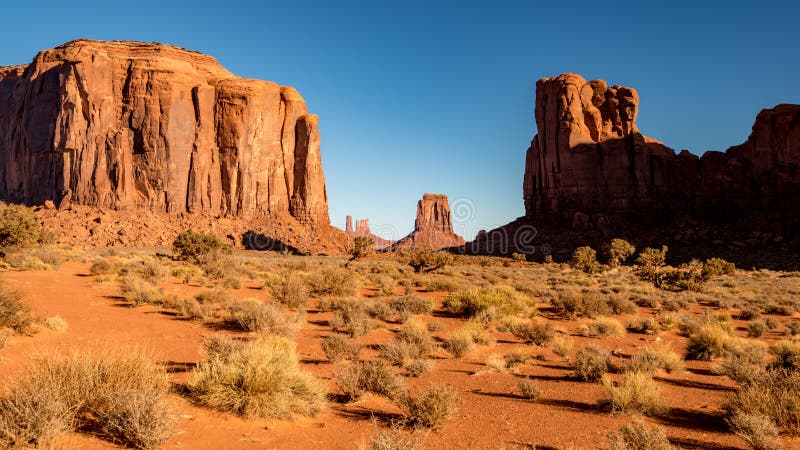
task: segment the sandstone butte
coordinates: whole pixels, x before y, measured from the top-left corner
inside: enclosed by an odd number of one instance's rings
[[[747,141],[724,152],[708,151],[699,157],[684,150],[677,154],[663,144],[640,133],[636,125],[640,97],[635,89],[616,85],[611,87],[601,80],[586,81],[577,74],[566,74],[539,80],[536,87],[535,118],[538,132],[527,152],[523,192],[527,218],[573,221],[575,214],[620,214],[636,219],[659,219],[686,212],[700,218],[728,220],[752,214],[795,220],[800,214],[800,106],[784,104],[760,111]]]
[[[450,206],[446,195],[426,193],[418,203],[414,231],[394,244],[394,248],[399,248],[405,246],[426,246],[437,249],[461,246],[465,243],[464,239],[455,233],[453,229]]]
[[[318,116],[308,113],[304,100],[294,88],[233,75],[210,56],[159,43],[77,40],[39,53],[29,65],[0,67],[0,199],[33,205],[52,202],[61,210],[80,206],[119,211],[141,211],[146,213],[195,214],[239,218],[277,217],[298,224],[329,228],[327,197],[320,153]]]
[[[566,258],[577,245],[598,245],[615,236],[629,238],[639,245],[676,244],[671,253],[692,247],[713,246],[709,254],[734,257],[755,256],[747,262],[765,261],[756,257],[755,252],[769,248],[785,255],[787,250],[800,248],[800,105],[782,104],[760,111],[747,141],[724,151],[708,151],[699,157],[685,150],[678,153],[656,140],[642,134],[636,124],[639,108],[639,95],[635,89],[618,85],[610,86],[603,80],[587,81],[578,75],[570,73],[537,81],[534,116],[538,131],[527,151],[523,184],[525,216],[503,227],[479,234],[477,239],[461,250],[480,253],[541,252],[556,251]],[[519,245],[520,236],[526,236],[524,248]],[[542,247],[530,247],[533,241]]]
[[[351,237],[368,237],[373,239],[373,248],[377,251],[383,251],[390,247],[395,241],[383,238],[371,232],[368,218],[362,219],[357,219],[355,222],[355,229],[353,225],[353,217],[349,215],[346,218],[345,233]]]

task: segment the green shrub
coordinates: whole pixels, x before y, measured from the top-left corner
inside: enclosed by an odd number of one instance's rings
[[[0,202],[0,248],[7,248],[12,247],[23,248],[27,248],[39,243],[48,243],[46,237],[50,234],[44,230],[35,212],[30,208],[16,204],[9,204]]]
[[[424,391],[418,391],[413,395],[407,392],[397,396],[396,402],[405,415],[407,421],[411,426],[432,429],[438,429],[456,413],[457,394],[450,386],[430,384]]]
[[[416,273],[426,273],[443,268],[453,263],[453,256],[448,253],[437,251],[430,247],[424,246],[414,246],[399,250],[398,255],[402,262],[413,268]]]
[[[640,252],[635,264],[634,273],[641,279],[647,281],[655,282],[656,279],[659,272],[664,265],[666,260],[666,254],[668,250],[668,246],[662,246],[661,251],[653,248],[646,248]]]
[[[595,345],[589,345],[576,355],[574,364],[575,374],[579,379],[590,382],[596,382],[600,380],[604,374],[608,372],[611,365],[611,357],[609,351],[603,348]]]
[[[626,240],[618,238],[615,238],[606,246],[606,254],[610,266],[615,267],[622,265],[627,259],[635,253],[636,248]]]
[[[352,246],[348,250],[350,257],[346,264],[346,267],[351,262],[368,256],[374,253],[374,239],[370,237],[356,237],[353,239]]]
[[[585,246],[583,247],[578,247],[574,252],[570,264],[576,269],[590,274],[599,272],[603,269],[596,257],[596,251],[590,247]]]
[[[201,404],[218,410],[236,413],[248,418],[290,418],[296,415],[313,416],[322,410],[326,403],[326,389],[320,381],[300,369],[294,343],[286,338],[275,336],[267,336],[245,344],[241,348],[223,355],[214,355],[209,360],[200,362],[189,375],[187,386],[193,398]]]
[[[736,273],[736,269],[735,264],[729,262],[723,259],[719,258],[710,258],[704,262],[703,267],[704,272],[708,277],[722,275],[733,275]]]
[[[180,232],[173,242],[173,252],[177,259],[196,263],[200,263],[209,255],[213,252],[231,253],[231,249],[230,245],[223,242],[213,234],[207,233],[197,233],[191,230]]]

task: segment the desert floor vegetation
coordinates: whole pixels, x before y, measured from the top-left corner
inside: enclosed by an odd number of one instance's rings
[[[5,417],[5,446],[46,446],[73,435],[129,447],[152,448],[162,442],[192,442],[195,425],[214,426],[216,420],[234,420],[236,430],[255,433],[263,443],[297,431],[298,424],[319,423],[325,427],[307,427],[298,439],[307,444],[335,426],[376,448],[441,448],[449,445],[491,447],[498,443],[521,442],[558,448],[645,448],[714,447],[791,448],[800,438],[796,379],[800,364],[800,277],[792,272],[732,269],[726,262],[712,259],[690,266],[670,268],[662,259],[664,249],[634,249],[619,241],[592,254],[584,249],[571,264],[537,263],[525,258],[441,256],[436,252],[398,255],[363,254],[349,262],[347,257],[305,257],[265,252],[239,252],[207,237],[189,236],[178,250],[76,250],[33,243],[23,251],[57,252],[63,259],[46,271],[22,271],[9,263],[0,278],[0,373],[18,371],[19,351],[44,339],[72,347],[84,345],[104,318],[70,311],[73,304],[102,310],[119,319],[98,332],[103,336],[145,336],[151,323],[162,328],[151,339],[164,340],[167,357],[148,359],[166,383],[142,392],[116,383],[96,413],[62,400],[52,387],[42,387],[23,402],[20,385],[9,376],[0,381],[4,405],[42,408],[37,421],[24,423]],[[63,298],[36,290],[50,278],[69,279]],[[564,427],[561,437],[526,425],[534,414],[544,427]],[[362,435],[364,421],[374,421],[373,431]],[[286,423],[266,431],[262,421]],[[690,428],[680,414],[688,415],[696,424]]]

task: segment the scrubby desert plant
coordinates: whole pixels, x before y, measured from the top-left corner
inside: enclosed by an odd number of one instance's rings
[[[734,433],[742,439],[754,450],[777,450],[781,447],[776,441],[779,431],[771,419],[766,416],[755,414],[745,414],[739,413],[728,417],[726,421]]]
[[[703,265],[703,270],[707,276],[732,275],[736,273],[736,268],[734,264],[723,259],[714,257],[716,258],[711,258],[705,261]]]
[[[765,364],[765,360],[767,356],[767,350],[763,344],[755,342],[747,342],[741,344],[736,351],[728,353],[721,362],[712,369],[715,373],[728,376],[730,379],[743,386],[751,383],[757,379],[763,376],[766,370]]]
[[[709,323],[702,326],[689,336],[687,343],[685,359],[690,360],[709,360],[715,358],[724,356],[734,349],[735,343],[731,337],[728,330],[722,325],[718,323]]]
[[[31,332],[34,321],[32,313],[29,307],[22,302],[22,294],[15,290],[10,289],[5,285],[0,282],[0,329],[6,328],[20,334],[25,334]]]
[[[590,274],[600,272],[602,268],[601,264],[597,260],[597,255],[595,250],[588,246],[575,248],[570,263],[573,268]]]
[[[563,335],[559,335],[554,337],[550,344],[550,347],[554,354],[563,358],[567,358],[572,352],[574,344],[574,340],[568,336]]]
[[[426,246],[415,246],[403,248],[398,252],[398,256],[402,262],[413,268],[416,273],[426,273],[443,268],[453,263],[453,255],[443,252],[437,251],[430,247]]]
[[[666,434],[662,428],[658,427],[649,428],[642,421],[634,421],[633,423],[623,425],[617,434],[609,434],[609,445],[608,450],[671,450],[675,448],[671,444],[667,438]]]
[[[414,377],[418,377],[424,374],[428,373],[432,371],[435,365],[434,361],[429,359],[412,359],[405,367],[409,376]]]
[[[512,288],[505,286],[496,287],[486,287],[474,288],[449,294],[443,301],[442,306],[456,316],[467,318],[482,318],[487,321],[495,318],[499,318],[510,315],[517,315],[525,313],[532,315],[535,311],[533,302]]]
[[[467,355],[473,347],[473,342],[472,335],[467,329],[461,329],[452,333],[447,337],[445,339],[443,343],[443,348],[450,353],[456,358],[459,359]]]
[[[396,397],[403,387],[402,381],[395,373],[389,365],[383,361],[356,361],[344,366],[335,374],[335,378],[344,397],[351,401],[357,400],[367,392],[392,398]]]
[[[334,316],[329,320],[329,324],[334,331],[345,331],[352,337],[362,336],[377,327],[375,321],[371,319],[366,309],[364,304],[357,301],[343,301],[334,308]]]
[[[621,337],[625,335],[625,327],[618,321],[609,317],[601,317],[591,321],[586,324],[585,333],[587,336],[596,337]]]
[[[619,266],[635,253],[636,249],[633,245],[624,239],[614,238],[607,245],[605,249],[609,265],[613,267]]]
[[[200,263],[209,255],[213,252],[218,252],[231,253],[230,245],[223,242],[217,237],[210,233],[198,233],[191,230],[180,232],[173,242],[173,252],[177,259],[196,263]]]
[[[404,414],[409,425],[423,428],[438,429],[456,413],[456,404],[458,397],[454,389],[449,386],[431,384],[425,389],[412,394],[408,392],[402,393],[397,396],[395,401]]]
[[[432,339],[425,324],[417,320],[409,320],[400,328],[394,338],[400,342],[406,343],[413,349],[412,357],[419,358],[426,356],[430,351],[432,347]]]
[[[290,272],[285,274],[278,280],[270,284],[272,296],[278,301],[291,308],[305,307],[308,301],[308,292],[304,281],[299,277]]]
[[[326,389],[320,381],[300,369],[294,343],[286,338],[277,336],[267,336],[248,343],[241,348],[224,355],[214,355],[209,360],[200,362],[190,373],[187,386],[193,398],[200,404],[223,411],[232,412],[250,418],[290,418],[295,415],[314,416],[325,407]]]
[[[535,380],[525,378],[518,381],[518,388],[520,392],[521,396],[527,400],[534,401],[540,396],[541,390],[538,384]]]
[[[43,228],[36,214],[33,209],[22,205],[15,204],[11,204],[0,202],[0,248],[7,248],[11,247],[24,248],[30,247],[38,243],[44,243],[51,234]]]
[[[350,296],[356,294],[357,285],[355,277],[349,270],[338,268],[326,268],[319,272],[312,274],[307,281],[310,293],[317,296]]]
[[[287,311],[286,307],[278,303],[270,302],[266,303],[255,299],[244,299],[228,307],[225,319],[226,322],[237,325],[243,330],[282,336],[291,336],[298,332],[304,322],[304,314],[299,312],[292,314]]]
[[[665,265],[668,248],[667,246],[662,246],[660,250],[652,248],[646,248],[642,250],[637,258],[634,269],[634,273],[642,280],[654,282],[657,278],[657,276],[663,266]]]
[[[658,387],[651,375],[644,372],[625,372],[623,380],[619,384],[615,384],[608,378],[603,378],[603,385],[609,398],[609,403],[613,412],[638,413],[646,415],[652,415],[663,411],[664,407],[663,400]]]
[[[120,288],[124,298],[135,306],[139,306],[145,304],[160,305],[163,298],[163,292],[159,287],[152,284],[139,276],[133,275],[128,275],[123,278],[120,283]]]
[[[770,365],[772,368],[781,368],[793,370],[800,370],[800,342],[795,342],[786,340],[782,340],[770,347],[769,351],[774,357]]]
[[[362,346],[352,338],[338,334],[331,334],[323,340],[322,345],[323,351],[326,357],[329,361],[334,362],[341,360],[358,360]]]
[[[589,345],[585,348],[576,354],[574,365],[575,374],[579,379],[590,382],[596,382],[600,380],[605,373],[609,371],[611,364],[610,352],[604,348],[594,345]]]
[[[794,434],[800,433],[800,371],[783,369],[772,369],[765,372],[748,383],[741,386],[739,390],[730,395],[724,407],[732,417],[741,414],[765,416],[769,418],[783,431]]]
[[[748,336],[756,338],[763,336],[768,330],[767,325],[763,319],[755,319],[747,323]]]
[[[347,267],[352,262],[370,255],[374,252],[374,239],[370,237],[361,236],[353,238],[352,245],[347,249],[350,256],[344,267]]]
[[[405,322],[411,315],[430,314],[433,309],[433,305],[430,300],[414,295],[407,295],[401,297],[395,298],[389,301],[389,306],[399,317],[401,322]]]
[[[530,323],[521,323],[510,327],[511,333],[518,339],[526,343],[532,343],[538,346],[543,346],[553,340],[555,336],[555,329],[549,323],[539,322],[534,322]]]
[[[79,429],[95,429],[102,438],[136,448],[153,449],[174,433],[174,417],[166,400],[168,381],[164,371],[139,350],[131,348],[116,348],[97,353],[73,353],[69,355],[44,355],[12,382],[8,396],[0,402],[0,446],[15,446],[22,447],[46,445],[60,434]]]
[[[653,372],[659,370],[670,372],[683,369],[683,362],[681,356],[674,352],[668,344],[660,343],[656,343],[643,349],[632,356],[628,362],[626,369],[629,371],[640,372]]]

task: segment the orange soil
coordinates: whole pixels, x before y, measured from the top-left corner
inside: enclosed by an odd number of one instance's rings
[[[480,347],[464,360],[437,359],[434,372],[407,380],[408,386],[421,388],[431,382],[451,384],[459,391],[458,414],[438,432],[427,435],[426,448],[522,448],[535,444],[537,448],[597,448],[605,444],[607,433],[632,420],[629,415],[614,415],[595,407],[604,394],[601,385],[570,380],[570,366],[548,350],[515,343],[510,334],[496,333],[497,345]],[[215,332],[201,324],[182,320],[153,307],[132,308],[119,301],[116,282],[98,286],[88,274],[88,264],[69,262],[54,272],[5,272],[1,278],[25,295],[25,301],[42,317],[60,315],[70,326],[64,334],[44,329],[32,337],[14,336],[0,353],[0,387],[39,351],[97,347],[113,342],[147,345],[171,372],[176,383],[184,382],[187,369],[200,360],[202,340]],[[372,418],[384,426],[399,412],[388,400],[370,395],[353,404],[331,403],[328,409],[317,417],[292,421],[268,420],[248,420],[203,408],[176,394],[169,395],[180,416],[179,431],[163,448],[217,449],[296,449],[352,449],[367,445],[376,431]],[[687,362],[687,371],[657,377],[671,414],[658,418],[645,418],[648,423],[663,426],[671,440],[687,448],[744,449],[743,442],[728,432],[721,416],[720,406],[734,385],[725,378],[711,374],[708,362]],[[331,376],[335,369],[323,356],[320,340],[331,332],[324,322],[329,316],[312,310],[307,316],[307,324],[297,338],[303,368],[328,381],[332,393],[336,388]],[[544,359],[524,366],[518,373],[473,372],[481,368],[488,355],[528,349]],[[629,355],[656,337],[629,333],[624,339],[604,339],[601,344],[615,348],[618,354]],[[535,404],[516,397],[519,376],[528,376],[538,381],[543,395]],[[114,448],[114,444],[74,434],[61,442],[65,448]],[[359,339],[364,345],[390,342],[394,325],[387,329],[378,329]],[[423,320],[439,320],[445,327],[433,335],[443,338],[462,321],[446,317],[425,316]],[[251,282],[235,293],[240,297],[266,298],[258,283]],[[201,289],[174,281],[165,283],[166,290],[189,294]],[[554,325],[574,334],[579,322],[552,321]],[[800,440],[784,438],[784,448],[800,447]],[[576,349],[594,340],[576,335]],[[662,338],[669,341],[682,340],[674,333],[662,333]],[[368,348],[361,357],[374,357],[376,351]],[[421,293],[440,301],[441,293]],[[640,307],[641,317],[652,311]],[[674,345],[679,352],[683,343]]]

